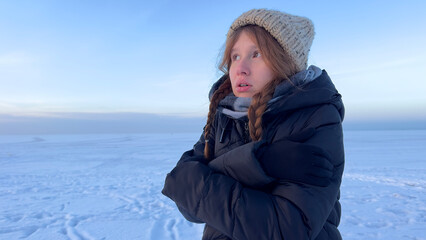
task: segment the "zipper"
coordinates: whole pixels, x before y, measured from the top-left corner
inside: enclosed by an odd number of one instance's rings
[[[229,118],[226,118],[226,120],[222,130],[220,136],[219,142],[222,143],[224,142],[225,132],[226,130],[227,132],[228,124],[230,120]]]
[[[250,142],[250,138],[249,127],[248,122],[244,121],[244,135],[243,133],[244,137],[243,135],[244,141],[244,143],[246,143]]]

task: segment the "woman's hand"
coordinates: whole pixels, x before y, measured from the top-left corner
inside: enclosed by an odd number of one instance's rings
[[[178,165],[183,163],[192,161],[196,161],[200,162],[204,164],[208,164],[209,161],[202,155],[194,155],[194,151],[193,150],[189,150],[189,151],[184,152],[177,164]]]
[[[208,166],[203,163],[199,161],[195,157],[192,160],[187,161],[178,163],[176,167],[169,173],[167,174],[164,186],[162,191],[162,195],[163,194],[171,199],[182,209],[186,211],[187,215],[195,219],[195,215],[197,206],[203,195],[203,189],[206,179],[212,174],[212,170]]]
[[[287,180],[305,183],[324,187],[330,184],[333,173],[333,166],[330,160],[329,154],[322,149],[303,142],[308,139],[315,133],[315,129],[308,129],[296,135],[292,135],[286,139],[281,140],[268,144],[265,142],[259,142],[257,150],[255,153],[262,167],[266,173],[272,177],[283,180]]]

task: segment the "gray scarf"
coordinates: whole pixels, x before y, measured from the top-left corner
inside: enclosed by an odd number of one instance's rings
[[[224,113],[224,114],[229,116],[234,119],[238,119],[247,116],[247,112],[249,107],[251,103],[252,98],[242,97],[237,97],[232,93],[221,100],[219,104],[218,111]]]
[[[275,102],[283,96],[290,90],[295,87],[302,87],[306,84],[312,81],[322,74],[322,70],[314,65],[310,65],[308,69],[297,73],[290,78],[291,81],[284,81],[277,86],[275,90],[272,98],[269,103]],[[234,119],[238,119],[247,116],[247,112],[252,100],[251,98],[241,97],[237,97],[232,93],[231,93],[219,102],[218,111],[223,113],[228,116]]]

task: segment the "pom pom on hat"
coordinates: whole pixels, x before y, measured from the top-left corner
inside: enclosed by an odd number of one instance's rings
[[[273,36],[287,53],[294,62],[298,68],[298,71],[305,70],[307,66],[308,55],[312,44],[315,33],[313,24],[311,20],[307,18],[288,14],[283,12],[264,9],[254,9],[244,13],[235,20],[228,31],[227,38],[229,38],[239,28],[248,25],[257,25],[263,28]]]

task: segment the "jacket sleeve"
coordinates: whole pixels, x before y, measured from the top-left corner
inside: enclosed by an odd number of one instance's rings
[[[285,199],[277,199],[271,195],[261,191],[243,187],[243,185],[234,179],[214,171],[203,163],[195,161],[188,161],[179,165],[168,174],[163,192],[167,196],[171,198],[181,208],[185,209],[189,215],[202,221],[230,237],[234,239],[282,239],[280,231],[280,221],[275,209],[278,200],[283,201],[290,205],[293,205]],[[286,213],[298,217],[290,221],[297,226],[302,226],[303,224],[301,217],[297,212],[297,208],[291,207]],[[171,186],[180,186],[178,189]],[[296,237],[293,239],[305,239]]]
[[[193,149],[187,151],[183,153],[180,159],[177,164],[177,166],[182,164],[183,163],[193,161],[199,161],[200,158],[204,158],[204,148],[205,144],[204,137],[204,131],[200,138],[194,146]],[[195,215],[191,215],[190,211],[189,211],[183,207],[176,203],[179,210],[186,220],[196,223],[204,223],[202,220],[198,219]],[[179,184],[175,186],[174,187],[173,182],[167,182],[166,180],[164,188],[168,187],[169,188],[174,188],[178,189]],[[164,195],[164,191],[163,189],[163,193]]]
[[[343,169],[343,150],[342,131],[340,122],[321,121],[316,127],[317,131],[307,142],[322,148],[330,153],[335,167],[332,183],[326,187],[321,187],[298,183],[280,182],[275,185],[271,191],[264,191],[247,187],[231,177],[214,171],[206,165],[198,161],[187,161],[177,165],[167,176],[163,194],[171,198],[181,208],[185,209],[189,215],[206,223],[234,239],[314,239],[322,229],[338,197]],[[317,110],[317,116],[312,116],[322,118],[330,109]]]
[[[272,177],[267,175],[260,164],[255,155],[253,151],[256,142],[250,142],[229,151],[212,160],[208,165],[210,167],[214,170],[218,172],[231,177],[239,182],[245,186],[253,188],[260,188],[272,183],[276,179]]]
[[[295,130],[296,131],[302,131],[307,128],[315,128],[316,130],[314,135],[307,139],[305,143],[319,147],[328,153],[333,167],[333,173],[331,183],[325,187],[304,184],[290,183],[282,183],[272,190],[273,195],[282,197],[293,203],[299,211],[305,225],[308,236],[313,239],[317,236],[323,227],[334,207],[339,197],[340,192],[340,188],[344,167],[344,157],[343,134],[341,122],[342,122],[341,116],[333,105],[328,104],[320,107],[315,111],[307,121],[304,128]]]

